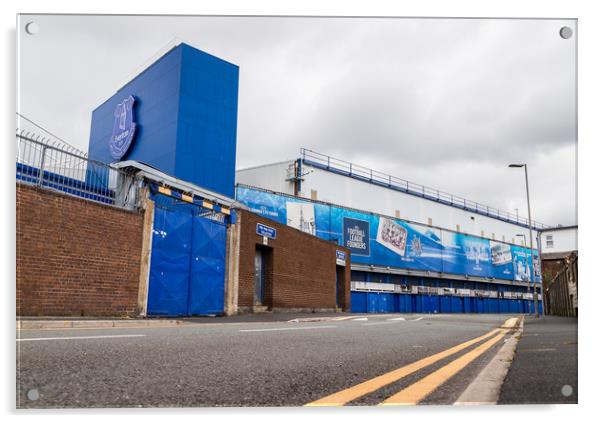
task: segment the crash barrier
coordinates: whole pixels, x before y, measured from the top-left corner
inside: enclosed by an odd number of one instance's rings
[[[547,314],[571,317],[577,317],[578,311],[577,303],[578,281],[578,254],[575,252],[565,259],[565,265],[556,275],[548,285],[546,291]]]

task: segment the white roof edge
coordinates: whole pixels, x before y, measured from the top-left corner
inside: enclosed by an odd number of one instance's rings
[[[241,209],[248,210],[248,207],[238,202],[234,199],[226,196],[201,187],[195,184],[177,178],[170,175],[151,166],[135,160],[128,160],[120,162],[114,163],[111,165],[119,169],[133,168],[137,170],[137,174],[142,176],[147,179],[168,185],[186,192],[190,192],[217,203]]]
[[[291,160],[287,160],[276,162],[265,164],[248,167],[239,169],[236,169],[236,172],[251,170],[261,168],[273,166],[287,163],[291,163],[295,161],[297,159],[289,159]]]
[[[548,232],[561,230],[578,229],[578,225],[576,224],[574,225],[570,225],[558,227],[554,227],[546,228],[539,231],[541,232]]]

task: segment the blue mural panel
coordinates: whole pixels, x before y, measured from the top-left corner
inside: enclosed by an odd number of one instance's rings
[[[458,233],[446,231],[442,231],[443,239],[442,266],[443,272],[474,276],[487,277],[492,275],[492,270],[490,249],[488,240]]]
[[[531,275],[532,259],[528,249],[500,242],[408,222],[402,220],[327,204],[317,203],[304,199],[238,186],[237,191],[237,200],[246,205],[255,213],[330,241],[334,241],[351,249],[351,263],[416,270],[442,272],[455,274],[511,280],[525,280],[525,275]],[[539,276],[535,274],[535,280],[540,280]]]
[[[513,280],[513,262],[511,246],[508,244],[492,241],[490,241],[490,246],[492,270],[493,278]]]
[[[369,256],[370,254],[370,221],[355,219],[347,217],[343,217],[343,245],[348,248],[352,254],[358,255]]]

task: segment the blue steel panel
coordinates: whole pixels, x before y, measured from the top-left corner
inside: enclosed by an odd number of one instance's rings
[[[411,311],[411,298],[409,294],[396,294],[396,307],[395,311],[401,313],[410,313]]]
[[[379,312],[382,313],[387,313],[394,312],[395,310],[394,298],[394,294],[385,293],[381,293],[380,295],[379,293]]]
[[[224,307],[224,300],[226,229],[225,225],[196,215],[193,221],[192,230],[193,234],[191,256],[189,302],[188,314],[192,315],[205,314],[216,314],[223,313]]]
[[[157,207],[155,211],[152,244],[152,254],[150,266],[148,302],[147,309],[149,315],[187,315],[191,240],[192,218],[191,213],[184,213],[168,211]]]
[[[440,313],[439,301],[438,297],[433,295],[419,295],[419,302],[421,305],[421,313]]]
[[[159,59],[120,89],[114,95],[93,111],[89,147],[89,158],[107,163],[113,162],[109,149],[109,141],[113,128],[115,107],[129,95],[133,95],[136,99],[134,110],[134,121],[136,125],[136,134],[129,152],[121,160],[131,159],[141,161],[157,168],[169,174],[175,175],[175,156],[177,140],[177,119],[179,98],[181,65],[181,48],[174,48]]]
[[[356,313],[367,313],[367,304],[366,306],[367,297],[365,292],[351,292],[351,312]]]
[[[234,195],[238,89],[239,67],[184,44],[179,44],[129,82],[93,112],[90,136],[89,158],[108,163],[113,161],[109,152],[109,140],[113,129],[115,106],[131,95],[135,96],[134,117],[136,132],[130,150],[121,160],[136,160],[150,165],[168,174],[231,197]]]
[[[177,174],[179,178],[197,183],[204,187],[231,197],[234,195],[236,148],[237,114],[239,67],[235,65],[184,44],[182,44],[182,65],[178,120],[178,138],[176,164]]]
[[[477,297],[475,297],[475,312],[478,313],[483,313],[485,312],[484,307],[484,303],[483,298]]]
[[[416,294],[418,295],[412,295],[413,305],[413,309],[412,311],[416,313],[423,313],[427,312],[424,307],[423,305],[424,305],[423,299],[424,295],[420,294]]]
[[[379,311],[379,294],[377,293],[372,293],[370,292],[366,294],[367,312],[370,313],[378,313]]]
[[[451,296],[441,296],[440,298],[439,296],[440,309],[441,313],[451,313],[452,311],[452,305]]]
[[[490,301],[491,301],[490,312],[493,313],[499,313],[500,311],[499,304],[500,300],[497,298],[491,298]]]
[[[510,304],[508,299],[499,299],[499,307],[500,313],[510,313]]]
[[[460,297],[455,296],[451,297],[451,312],[454,313],[462,313],[463,311],[463,298],[461,297]]]
[[[411,295],[407,294],[402,294],[401,297],[403,298],[404,308],[403,312],[407,313],[411,313],[412,311],[412,304]]]
[[[463,300],[463,312],[466,313],[473,313],[474,311],[473,302],[474,304],[473,298],[468,297],[464,297]]]

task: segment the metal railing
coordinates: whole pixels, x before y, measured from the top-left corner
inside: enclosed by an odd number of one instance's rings
[[[546,310],[547,314],[571,317],[577,317],[578,269],[578,257],[577,253],[572,253],[569,257],[565,259],[565,265],[556,275],[548,285],[545,292],[547,305]]]
[[[86,154],[70,146],[47,139],[26,131],[18,131],[16,135],[17,150],[16,165],[16,180],[44,188],[57,190],[69,194],[95,201],[131,209],[131,203],[128,199],[133,187],[133,177],[122,170],[114,168],[108,164],[89,159]]]
[[[471,211],[483,215],[515,223],[528,227],[529,223],[528,219],[496,208],[487,206],[449,193],[422,185],[362,166],[313,151],[305,148],[301,148],[301,159],[308,164],[334,172],[346,175],[378,185],[407,193],[455,207]],[[532,228],[537,229],[549,228],[549,226],[532,220]]]

